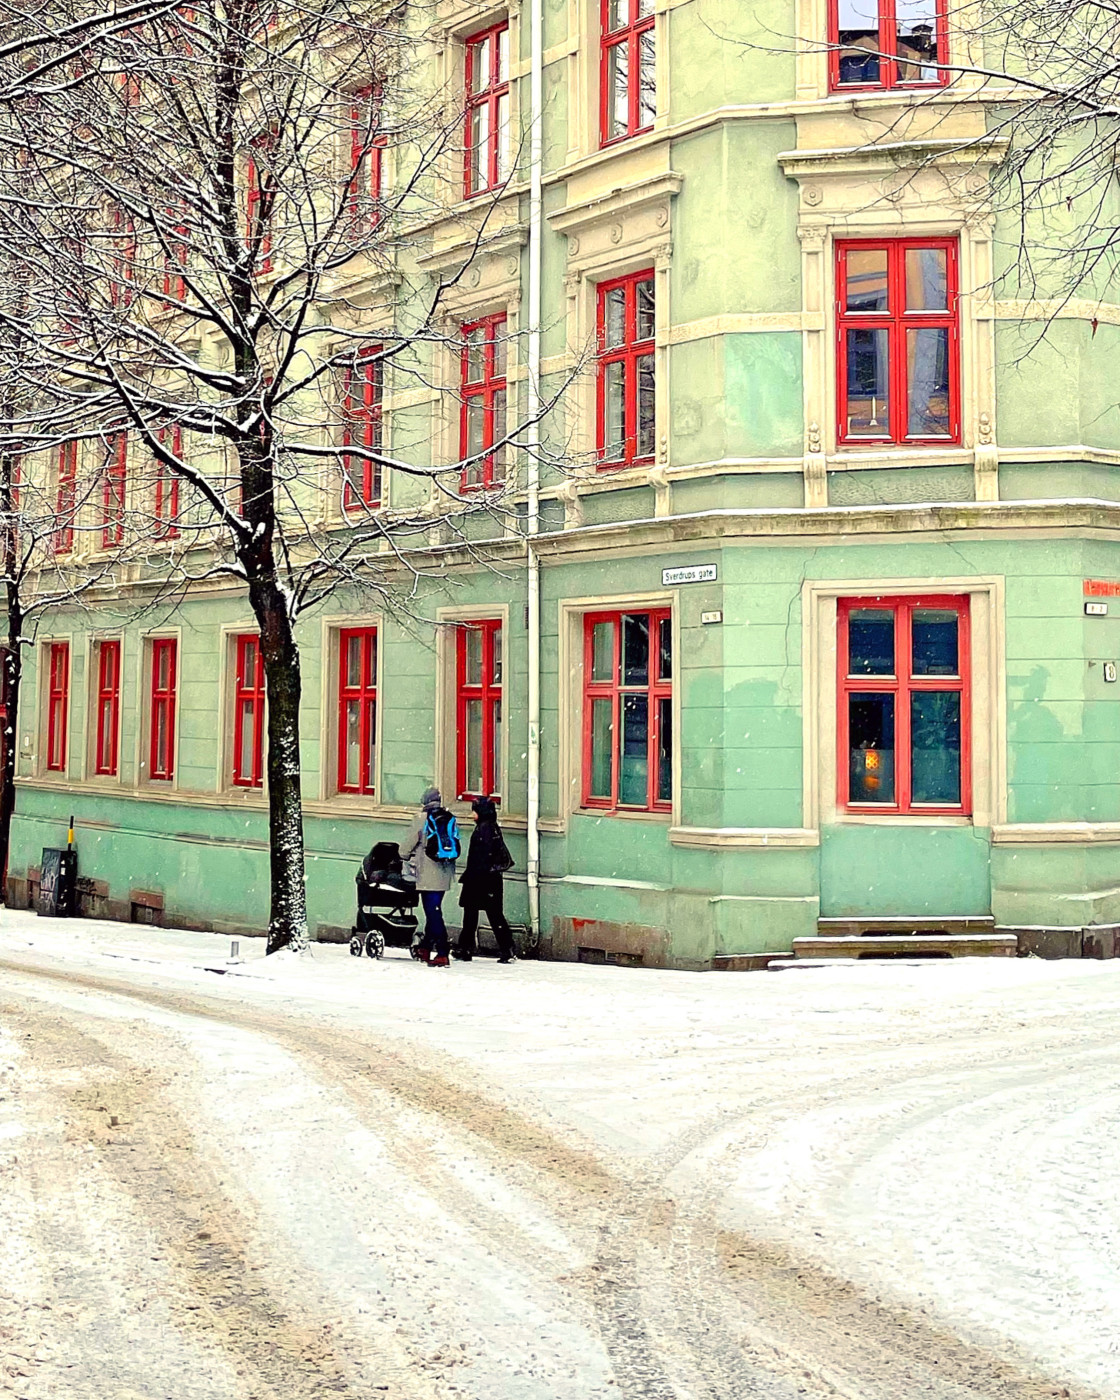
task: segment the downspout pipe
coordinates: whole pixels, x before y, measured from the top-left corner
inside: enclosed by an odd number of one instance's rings
[[[534,543],[540,527],[540,453],[541,360],[543,180],[543,0],[530,0],[530,105],[529,147],[530,177],[528,256],[528,289],[527,406],[529,422],[527,437],[527,503],[526,530],[528,669],[527,802],[527,881],[531,932],[535,944],[539,941],[541,930],[540,903],[540,657],[541,645],[540,558]]]

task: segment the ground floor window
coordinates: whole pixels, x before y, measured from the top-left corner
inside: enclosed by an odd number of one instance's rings
[[[116,777],[118,771],[121,668],[121,642],[117,640],[104,640],[96,645],[97,678],[95,724],[95,775]]]
[[[488,619],[464,623],[459,626],[457,636],[456,734],[457,740],[457,795],[462,799],[497,795],[500,790],[500,770],[503,670],[501,621]]]
[[[45,765],[47,772],[66,772],[67,762],[70,646],[68,642],[51,642],[46,646],[47,682],[46,726],[47,730]]]
[[[341,793],[374,794],[376,767],[375,759],[377,688],[377,628],[358,628],[339,631],[338,676],[338,732],[337,787]]]
[[[838,791],[841,804],[850,811],[970,814],[970,762],[969,598],[932,595],[906,598],[873,597],[838,600]]]
[[[583,806],[597,808],[670,811],[672,799],[672,629],[669,609],[586,614],[584,623],[583,768]]]
[[[175,733],[177,701],[177,640],[173,638],[158,638],[151,642],[151,670],[149,756],[149,778],[158,781],[171,781],[174,777]]]
[[[259,636],[254,633],[235,637],[236,657],[234,705],[233,784],[240,787],[260,788],[263,784],[263,745],[265,702],[265,684],[263,662]]]

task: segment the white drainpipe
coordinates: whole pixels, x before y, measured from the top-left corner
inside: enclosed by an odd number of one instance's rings
[[[528,733],[527,738],[527,879],[531,929],[535,940],[540,936],[540,834],[540,560],[534,542],[540,526],[539,507],[540,476],[538,415],[541,402],[542,229],[543,135],[543,0],[530,0],[530,196],[528,258],[528,385],[527,522]]]

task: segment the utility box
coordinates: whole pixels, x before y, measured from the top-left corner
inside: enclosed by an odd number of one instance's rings
[[[76,897],[77,853],[74,849],[43,848],[39,896],[37,904],[37,913],[42,916],[55,917],[74,917],[77,911]]]

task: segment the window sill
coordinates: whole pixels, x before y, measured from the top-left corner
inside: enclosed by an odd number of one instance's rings
[[[878,814],[843,811],[836,814],[835,824],[844,825],[883,826],[921,826],[925,825],[942,826],[971,827],[975,824],[972,815],[933,812],[893,813],[884,813]]]
[[[658,810],[623,808],[586,807],[581,806],[573,811],[573,815],[583,817],[606,818],[616,818],[671,825],[673,821],[673,813],[670,809]]]

